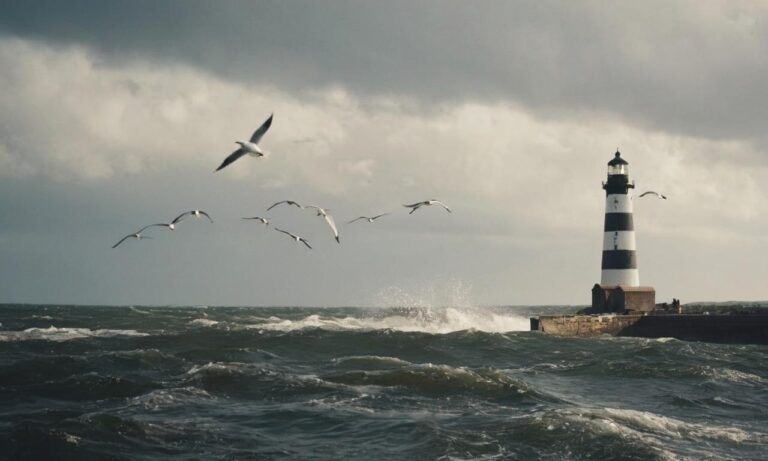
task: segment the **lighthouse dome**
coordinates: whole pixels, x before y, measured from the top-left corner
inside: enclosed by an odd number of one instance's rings
[[[617,150],[613,159],[608,162],[608,176],[617,175],[628,175],[628,162],[622,158],[620,152]]]

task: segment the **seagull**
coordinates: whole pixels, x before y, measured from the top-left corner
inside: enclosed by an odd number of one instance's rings
[[[360,220],[367,220],[367,222],[371,223],[375,220],[381,217],[390,214],[388,213],[384,213],[371,217],[361,216],[350,221],[347,223],[350,224]]]
[[[138,231],[134,233],[127,235],[120,240],[114,245],[111,247],[114,249],[126,240],[130,238],[136,238],[137,240],[151,238],[147,237],[141,235],[143,231],[149,228],[157,226],[165,226],[165,224],[152,224],[142,228]]]
[[[302,243],[308,247],[309,249],[313,249],[310,245],[307,240],[302,237],[298,236],[286,231],[276,228],[274,229],[278,231],[288,235],[294,239],[297,243]]]
[[[197,210],[193,210],[185,212],[176,217],[170,224],[177,224],[181,221],[187,216],[193,216],[196,218],[200,218],[202,215],[209,219],[212,224],[213,222],[212,218],[204,211],[195,209]]]
[[[447,212],[452,213],[448,206],[441,202],[437,200],[432,199],[408,205],[402,205],[405,207],[412,208],[409,214],[413,213],[421,207],[424,206],[431,206],[436,204],[442,206]]]
[[[264,156],[264,152],[261,149],[258,143],[270,127],[273,119],[273,114],[271,114],[267,120],[255,131],[248,142],[239,141],[235,141],[235,143],[240,145],[241,147],[229,155],[215,171],[218,171],[224,168],[246,154],[256,157],[260,157]]]
[[[265,218],[257,216],[253,216],[255,217],[244,217],[241,219],[248,220],[258,220],[263,224],[267,226],[269,225],[269,220]]]
[[[658,193],[654,191],[647,191],[640,194],[638,198],[641,198],[647,195],[653,195],[657,196],[657,198],[665,200],[668,198],[666,196]]]
[[[317,212],[317,216],[322,216],[331,229],[337,242],[340,243],[339,234],[334,220],[332,216],[328,214],[329,210],[318,206],[313,205],[309,205],[304,208],[314,208]]]
[[[284,200],[275,203],[269,207],[266,211],[268,211],[277,206],[283,204],[292,205],[298,207],[302,209],[305,207],[296,202],[291,200]]]

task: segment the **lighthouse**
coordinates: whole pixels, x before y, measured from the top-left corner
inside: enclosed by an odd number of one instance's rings
[[[635,234],[634,230],[631,198],[628,192],[634,187],[634,183],[629,182],[628,162],[622,158],[618,149],[613,159],[608,162],[607,181],[602,184],[606,194],[606,200],[601,275],[601,286],[620,286],[635,287],[639,286],[639,275],[637,265]]]
[[[591,313],[645,313],[655,310],[655,288],[640,286],[637,259],[635,234],[633,218],[632,201],[629,190],[634,188],[634,182],[630,183],[629,176],[628,162],[621,157],[621,153],[617,150],[613,157],[608,163],[607,179],[602,185],[605,192],[605,215],[603,231],[603,245],[601,271],[601,282],[593,286]]]

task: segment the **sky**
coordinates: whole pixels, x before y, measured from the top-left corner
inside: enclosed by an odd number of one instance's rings
[[[627,161],[637,191],[657,190],[669,200],[642,198],[634,202],[640,281],[657,290],[657,301],[768,300],[768,153],[765,125],[768,118],[768,5],[758,1],[649,1],[645,2],[559,1],[265,1],[243,2],[163,1],[0,1],[0,303],[293,306],[498,305],[589,304],[591,286],[600,279],[606,165],[618,147]],[[244,158],[215,174],[213,170],[273,112],[275,121],[261,142],[266,158]],[[172,232],[156,228],[149,239],[110,246],[127,234],[195,208],[206,210],[216,223],[189,219]],[[307,210],[266,207],[285,198],[326,207],[340,225],[341,244],[336,244],[324,222]],[[255,215],[270,216],[272,224],[308,238],[313,251],[270,229],[240,218]],[[454,213],[431,207],[409,215],[402,205],[428,199],[442,199]],[[356,216],[392,213],[373,223],[345,224]]]

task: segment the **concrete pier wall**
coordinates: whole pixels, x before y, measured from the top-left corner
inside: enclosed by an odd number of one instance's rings
[[[536,326],[532,320],[532,328],[551,335],[586,337],[604,335],[640,337],[652,338],[669,337],[685,340],[730,343],[768,344],[768,315],[683,315],[583,315],[539,316]]]

